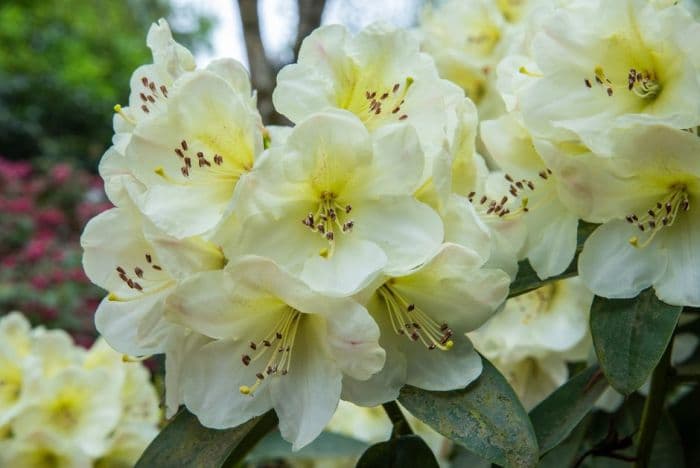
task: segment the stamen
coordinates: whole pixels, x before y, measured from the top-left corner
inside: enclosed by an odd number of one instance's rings
[[[637,236],[630,237],[629,242],[633,247],[640,248],[646,247],[662,229],[672,226],[678,217],[680,212],[689,211],[690,205],[686,184],[677,184],[672,187],[672,192],[663,199],[656,202],[654,208],[648,209],[643,215],[639,216],[635,213],[626,216],[625,219],[628,223],[636,225],[640,232],[645,233],[646,237],[642,240]]]
[[[251,341],[249,346],[252,350],[257,352],[252,355],[244,354],[241,358],[243,365],[247,367],[259,360],[267,357],[265,364],[259,367],[260,371],[256,373],[256,381],[252,386],[244,385],[239,387],[240,394],[253,395],[255,391],[262,383],[266,377],[278,375],[287,375],[291,362],[292,353],[297,332],[302,316],[300,312],[292,308],[288,307],[268,333],[259,342]]]
[[[378,293],[384,300],[394,332],[399,335],[403,335],[413,342],[421,342],[429,351],[437,348],[444,351],[451,349],[454,344],[451,338],[454,334],[447,324],[439,324],[413,303],[410,303],[392,287],[390,280],[378,289]]]
[[[320,256],[327,258],[332,255],[334,251],[337,232],[346,233],[352,231],[354,224],[353,219],[348,219],[347,215],[353,210],[351,204],[344,204],[340,202],[335,194],[330,192],[323,192],[320,197],[320,201],[316,213],[309,212],[306,217],[301,220],[302,224],[312,231],[317,232],[329,243],[328,249],[322,249],[319,253]]]

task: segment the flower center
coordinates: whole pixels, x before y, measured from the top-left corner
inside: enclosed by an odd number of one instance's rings
[[[529,198],[526,194],[535,190],[536,186],[530,179],[516,179],[509,174],[504,174],[504,178],[509,184],[508,192],[511,196],[505,195],[499,198],[492,198],[486,195],[482,195],[475,204],[476,191],[470,192],[467,197],[469,202],[486,214],[502,218],[519,214],[530,210],[529,206]],[[550,169],[545,169],[539,172],[539,176],[546,182],[552,173]],[[518,208],[513,208],[515,202]]]
[[[351,232],[354,226],[354,221],[348,217],[353,207],[349,204],[343,204],[338,201],[337,195],[331,192],[323,191],[321,195],[318,207],[316,213],[311,212],[302,220],[302,224],[308,227],[311,231],[316,232],[329,242],[329,247],[321,251],[320,255],[324,257],[331,257],[334,251],[336,236],[336,232],[345,233]]]
[[[206,176],[206,182],[208,183],[215,179],[228,183],[237,181],[244,172],[251,169],[245,165],[240,167],[234,163],[228,163],[223,156],[217,153],[209,155],[202,151],[196,151],[190,147],[186,139],[183,139],[178,147],[173,150],[175,155],[182,165],[180,171],[183,178],[187,180],[195,176]],[[186,185],[181,181],[177,180],[165,173],[163,167],[155,167],[154,172],[168,182],[177,185]]]
[[[267,376],[278,375],[284,376],[288,373],[296,335],[302,318],[302,313],[291,307],[288,307],[270,331],[260,341],[249,341],[250,354],[243,354],[241,358],[242,363],[247,367],[254,363],[266,359],[265,364],[259,366],[259,370],[256,374],[256,381],[252,386],[242,385],[239,389],[240,393],[246,395],[252,395],[262,383]]]
[[[662,88],[654,72],[650,72],[646,70],[640,71],[634,68],[630,68],[627,79],[627,89],[641,98],[651,100],[658,96]],[[596,84],[604,88],[608,96],[613,96],[616,85],[607,77],[602,67],[598,65],[594,71],[594,79]],[[589,88],[594,87],[592,82],[589,78],[584,78],[585,85]]]
[[[654,73],[646,71],[640,72],[631,67],[628,77],[628,89],[633,92],[638,96],[644,99],[654,99],[661,92],[661,87]]]
[[[407,77],[403,85],[400,83],[394,83],[391,87],[385,88],[369,88],[364,91],[364,99],[354,100],[347,108],[355,113],[369,127],[374,128],[379,121],[388,117],[396,117],[397,120],[404,120],[408,118],[407,114],[401,111],[408,91],[415,80],[411,77]]]
[[[130,289],[137,293],[143,293],[146,289],[150,292],[154,292],[168,286],[170,282],[168,280],[164,285],[163,268],[155,262],[151,254],[146,252],[144,255],[145,260],[145,264],[137,264],[131,270],[121,265],[116,266],[115,271],[122,282]],[[124,301],[129,299],[118,296],[114,293],[110,293],[108,297],[110,301]]]
[[[551,306],[557,291],[556,283],[552,282],[543,286],[532,292],[511,299],[516,305],[518,309],[522,314],[522,323],[527,324],[539,316],[547,313]]]
[[[51,422],[57,427],[65,431],[68,431],[78,423],[79,419],[79,408],[78,401],[72,398],[66,397],[62,398],[53,405],[51,409]]]
[[[446,323],[439,324],[413,303],[410,303],[402,296],[388,282],[379,288],[378,293],[384,300],[394,332],[399,335],[404,335],[410,340],[416,342],[420,341],[428,350],[439,349],[445,351],[451,349],[454,343],[451,339],[453,332]]]
[[[638,236],[633,236],[628,240],[632,246],[642,248],[647,246],[662,229],[672,226],[678,217],[681,211],[689,211],[690,205],[686,184],[675,184],[671,187],[672,191],[666,197],[656,202],[655,206],[649,209],[643,214],[632,213],[624,218],[628,223],[636,225],[641,232],[642,239]]]

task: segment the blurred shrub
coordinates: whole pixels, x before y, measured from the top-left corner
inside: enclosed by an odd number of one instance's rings
[[[72,158],[85,167],[95,167],[99,156],[110,143],[113,104],[127,101],[130,74],[137,66],[150,60],[150,53],[146,47],[145,39],[148,28],[153,21],[172,14],[168,0],[62,0],[57,2],[42,0],[1,0],[0,6],[0,149],[6,157],[17,160],[40,156],[54,160]],[[193,48],[206,46],[212,19],[178,11],[178,17],[188,18],[189,31],[177,30],[178,21],[173,24],[177,40]]]
[[[79,343],[89,344],[94,336],[93,314],[104,292],[89,282],[82,270],[79,238],[83,227],[90,218],[111,206],[104,197],[101,178],[63,162],[43,169],[32,166],[28,161],[14,162],[0,157],[0,311],[23,310],[34,324],[44,324],[52,328],[63,328],[72,333]]]

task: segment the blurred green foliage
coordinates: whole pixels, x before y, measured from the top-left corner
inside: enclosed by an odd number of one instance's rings
[[[127,101],[130,75],[136,67],[152,60],[144,39],[151,23],[162,17],[169,18],[176,12],[178,18],[187,18],[189,31],[178,30],[176,26],[183,21],[170,22],[176,39],[187,46],[201,49],[209,46],[208,39],[213,19],[196,15],[192,12],[174,11],[167,0],[1,0],[0,5],[0,154],[11,159],[45,158],[53,161],[71,159],[85,167],[94,168],[100,156],[110,143],[112,111],[114,104]]]

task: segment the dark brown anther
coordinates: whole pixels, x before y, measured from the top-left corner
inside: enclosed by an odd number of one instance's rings
[[[591,82],[586,78],[585,80],[584,78],[585,85],[589,88],[593,87],[592,86]]]
[[[257,379],[262,380],[264,380],[264,374],[259,372],[260,373],[256,373],[256,375]]]
[[[512,177],[512,176],[508,175],[510,174],[505,174],[504,177],[508,182],[512,182],[514,181]]]
[[[408,304],[407,309],[408,312],[410,312],[414,310],[415,308],[415,304]]]
[[[249,346],[252,350],[256,350],[257,349],[257,345],[253,342],[251,341],[249,345]]]
[[[181,166],[181,172],[184,177],[189,177],[189,171],[187,166],[183,166],[182,168]]]
[[[146,253],[145,256],[146,261],[149,263],[153,262],[152,261],[152,258],[150,254]]]
[[[139,95],[141,99],[143,102],[147,102],[148,99],[147,98],[145,94],[144,93],[140,93]]]
[[[134,271],[138,278],[143,278],[143,270],[141,268],[137,267],[135,267]]]
[[[150,82],[148,86],[151,91],[155,92],[156,90],[156,86],[154,82]]]
[[[385,92],[385,94],[384,92],[380,98],[382,100],[386,99],[387,98],[389,94]]]
[[[161,92],[163,95],[163,96],[167,98],[168,96],[168,91],[166,86],[165,85],[161,85],[160,88]]]
[[[134,287],[134,283],[131,279],[127,279],[127,283],[128,287],[133,289]]]
[[[122,267],[118,266],[117,265],[116,270],[119,274],[125,274],[125,270]]]
[[[417,341],[419,339],[420,335],[416,332],[414,331],[410,336],[410,337],[413,341]]]
[[[214,157],[214,160],[215,164],[220,165],[223,163],[223,157],[220,155],[216,154]]]
[[[188,169],[191,168],[191,158],[187,157],[183,159]]]
[[[141,106],[142,111],[146,113],[149,113],[150,111],[148,107],[145,104]]]
[[[181,141],[181,146],[183,150],[187,151],[188,149],[188,145],[185,139]]]
[[[184,156],[184,154],[180,148],[176,148],[175,151],[176,154],[181,158],[185,157]]]
[[[607,91],[608,96],[612,96],[613,94],[613,89],[609,87],[608,86]]]
[[[399,119],[400,120],[404,120],[408,118],[407,114],[404,114],[400,116]]]
[[[399,89],[401,84],[397,83],[393,85],[392,92],[396,93]]]
[[[150,96],[147,96],[148,101],[152,103],[155,103],[155,99],[152,95],[148,95]]]
[[[527,185],[530,190],[534,190],[535,186],[534,185],[531,181],[526,181]]]
[[[158,265],[153,265],[152,268],[156,270],[160,271],[163,269]]]
[[[263,340],[262,343],[265,347],[269,347],[271,346],[271,342],[267,340]]]
[[[241,359],[243,364],[246,366],[247,366],[250,364],[251,360],[250,356],[246,355],[243,355]]]
[[[283,337],[282,333],[278,332],[276,332],[276,338],[278,339],[282,339],[282,335]]]

